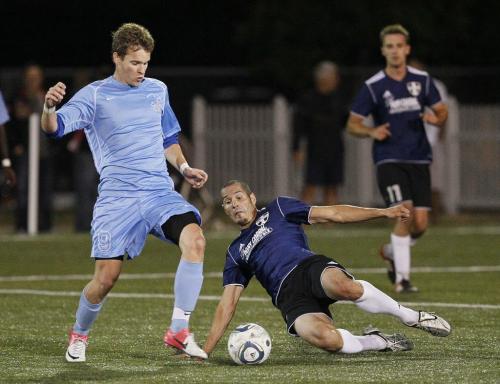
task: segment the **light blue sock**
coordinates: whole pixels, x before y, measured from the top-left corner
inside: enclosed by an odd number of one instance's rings
[[[184,328],[188,328],[190,314],[194,310],[201,290],[203,279],[203,263],[194,263],[181,259],[178,266],[174,283],[174,294],[175,296],[174,309],[172,317],[172,322],[170,327],[172,331],[177,332]]]
[[[102,302],[95,304],[90,303],[85,296],[84,290],[81,295],[78,308],[76,314],[76,319],[75,323],[73,327],[73,331],[79,334],[88,335],[91,327],[100,311],[102,306]]]

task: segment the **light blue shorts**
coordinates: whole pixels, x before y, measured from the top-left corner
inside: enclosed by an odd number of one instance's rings
[[[156,192],[132,197],[99,197],[95,205],[94,209],[91,233],[92,237],[92,257],[109,258],[120,256],[127,254],[128,258],[133,258],[139,255],[145,244],[146,237],[150,233],[164,241],[169,242],[162,231],[161,227],[170,217],[188,212],[193,212],[201,225],[201,216],[198,210],[175,191],[166,191],[161,193]]]

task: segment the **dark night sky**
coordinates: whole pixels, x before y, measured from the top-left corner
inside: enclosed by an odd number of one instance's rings
[[[7,67],[22,65],[28,61],[36,61],[46,66],[79,66],[98,65],[109,62],[110,32],[124,22],[133,21],[143,24],[150,29],[157,42],[153,63],[168,66],[267,66],[284,61],[295,61],[307,56],[316,61],[316,56],[327,53],[344,65],[373,65],[381,62],[378,52],[377,33],[384,24],[401,22],[411,30],[416,52],[435,65],[472,66],[487,66],[500,65],[500,34],[497,24],[500,7],[496,1],[454,0],[407,2],[360,0],[345,1],[323,0],[296,0],[282,1],[260,0],[246,1],[238,0],[200,1],[144,0],[140,1],[120,0],[75,0],[57,1],[9,0],[2,3],[2,21],[1,25],[3,56],[0,66]]]
[[[22,65],[28,61],[35,61],[45,66],[79,66],[98,65],[109,62],[110,52],[111,32],[124,22],[135,22],[145,25],[151,32],[156,41],[156,47],[153,58],[153,63],[168,66],[223,66],[244,64],[243,57],[233,42],[234,32],[247,10],[246,2],[223,2],[193,1],[163,1],[153,0],[131,1],[127,0],[117,1],[72,0],[51,2],[16,0],[2,6],[2,22],[0,26],[9,53],[9,61],[2,60],[1,66],[13,66]]]
[[[99,0],[72,0],[48,2],[29,0],[9,0],[2,3],[0,30],[2,38],[2,58],[0,68],[21,68],[25,63],[36,62],[46,68],[63,67],[98,67],[111,64],[110,56],[111,32],[125,22],[136,22],[148,27],[157,42],[152,58],[151,68],[194,67],[240,67],[270,87],[291,94],[310,84],[310,70],[319,60],[330,59],[336,61],[345,73],[351,70],[351,80],[355,82],[383,63],[379,48],[378,33],[384,25],[400,22],[409,29],[411,34],[412,54],[428,65],[434,74],[447,82],[455,93],[465,100],[487,102],[499,99],[500,75],[500,30],[497,26],[500,13],[500,2],[493,0],[421,0],[417,2],[395,2],[391,0],[287,0],[215,0],[211,1],[191,0]],[[368,68],[365,73],[355,72],[360,67]]]

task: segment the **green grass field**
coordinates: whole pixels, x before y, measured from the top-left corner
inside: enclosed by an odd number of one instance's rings
[[[64,359],[68,330],[73,322],[79,294],[93,270],[93,263],[89,257],[90,241],[88,236],[68,234],[39,236],[33,239],[13,236],[0,236],[0,383],[87,383],[94,382],[117,383],[216,382],[220,383],[313,382],[486,383],[498,383],[500,379],[500,282],[500,226],[433,226],[413,250],[413,266],[418,268],[411,279],[422,292],[410,295],[392,295],[398,300],[414,308],[435,311],[450,321],[454,331],[448,338],[437,338],[421,331],[405,327],[388,316],[367,314],[348,304],[336,304],[332,308],[337,325],[359,334],[368,323],[390,332],[403,332],[416,343],[413,351],[398,353],[366,353],[355,355],[333,355],[311,347],[302,341],[288,336],[282,318],[257,282],[252,282],[242,297],[261,299],[241,301],[230,328],[245,322],[255,322],[265,327],[272,336],[273,348],[269,359],[261,366],[235,366],[226,351],[227,333],[208,362],[200,363],[175,356],[162,345],[162,337],[171,317],[173,276],[178,260],[178,250],[151,237],[142,255],[134,261],[125,263],[123,278],[116,285],[93,329],[87,353],[87,364],[67,364]],[[379,246],[387,237],[390,227],[370,224],[331,227],[324,230],[308,230],[311,246],[316,251],[333,257],[353,271],[356,277],[368,280],[386,292],[392,292],[377,252]],[[226,247],[236,231],[222,233],[208,232],[203,295],[192,317],[191,326],[201,344],[206,337],[221,288],[221,280],[215,272],[221,272]]]

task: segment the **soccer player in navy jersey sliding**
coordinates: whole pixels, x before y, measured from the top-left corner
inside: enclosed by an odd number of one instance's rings
[[[433,336],[447,336],[451,330],[450,325],[442,318],[432,313],[412,310],[401,305],[366,281],[356,279],[333,259],[317,254],[310,250],[301,224],[357,222],[382,217],[393,218],[404,222],[409,219],[410,211],[402,205],[381,209],[356,207],[347,205],[319,206],[310,206],[299,200],[287,197],[279,197],[262,209],[256,208],[256,197],[247,184],[241,181],[231,180],[221,190],[223,209],[232,221],[239,225],[241,232],[228,248],[223,275],[224,290],[216,310],[211,328],[204,347],[205,351],[210,354],[224,333],[233,316],[240,296],[254,275],[271,297],[273,303],[281,312],[290,334],[300,337],[315,346],[331,352],[354,353],[373,350],[382,351],[398,351],[412,349],[413,343],[401,334],[386,335],[375,328],[367,328],[362,336],[356,336],[347,330],[334,327],[329,305],[339,300],[350,300],[359,308],[370,313],[381,313],[391,315],[399,319],[403,324],[430,332]]]
[[[431,208],[431,187],[429,166],[432,161],[431,148],[425,132],[424,122],[440,127],[444,125],[448,116],[447,108],[429,74],[406,65],[410,49],[408,31],[400,24],[386,26],[380,33],[381,51],[386,61],[386,67],[367,80],[353,102],[347,125],[350,133],[357,136],[373,138],[373,157],[376,168],[379,189],[387,206],[402,204],[411,211],[411,219],[407,221],[397,221],[390,237],[390,243],[381,247],[380,254],[388,264],[388,274],[396,292],[408,293],[419,291],[410,281],[411,257],[410,247],[426,231],[428,224],[428,212]],[[371,114],[375,127],[367,126],[364,121]],[[427,105],[433,113],[423,111]]]
[[[41,121],[42,129],[51,136],[60,137],[82,128],[89,143],[97,170],[100,175],[99,196],[95,205],[92,226],[92,256],[95,260],[95,272],[93,278],[82,291],[66,354],[67,362],[83,362],[90,329],[102,307],[104,299],[119,277],[125,254],[130,260],[139,255],[149,233],[178,245],[182,253],[174,283],[175,300],[171,324],[164,337],[164,343],[194,357],[207,358],[206,354],[196,343],[188,327],[189,317],[195,307],[203,281],[203,264],[205,241],[200,225],[201,220],[199,211],[175,191],[167,170],[165,158],[175,167],[194,188],[201,188],[207,180],[207,174],[202,170],[189,167],[178,143],[180,128],[169,102],[167,87],[163,82],[145,76],[155,42],[147,29],[137,24],[126,23],[113,33],[112,54],[115,70],[112,76],[85,86],[68,102],[55,112],[55,107],[63,101],[66,86],[59,82],[47,92]]]

